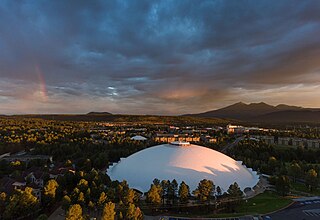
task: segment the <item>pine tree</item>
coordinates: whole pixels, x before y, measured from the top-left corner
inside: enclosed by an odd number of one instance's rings
[[[190,192],[189,186],[183,181],[182,181],[180,185],[178,195],[179,193],[179,199],[180,203],[187,203],[189,198]]]
[[[79,203],[83,205],[85,202],[85,200],[83,192],[80,192],[78,197],[78,201],[77,199],[78,203]]]
[[[105,192],[102,192],[100,195],[100,196],[97,203],[99,208],[102,208],[104,204],[104,202],[105,204],[107,200],[107,196]]]
[[[126,195],[124,197],[124,204],[128,205],[130,203],[134,203],[135,197],[136,195],[133,189],[129,189],[126,193]]]
[[[136,208],[134,204],[129,204],[128,208],[126,212],[126,219],[130,220],[134,220],[135,218],[135,210]]]
[[[89,201],[88,204],[89,210],[93,210],[95,206],[95,204],[91,201]]]
[[[237,183],[235,181],[235,183],[230,185],[228,191],[227,189],[227,193],[228,193],[230,197],[234,198],[239,199],[243,197],[243,193]]]
[[[103,209],[102,220],[114,220],[115,218],[116,213],[115,210],[115,204],[111,202],[109,202],[105,204]]]
[[[82,215],[82,209],[80,205],[79,204],[75,204],[71,206],[70,207],[68,211],[66,216],[66,220],[82,220],[84,219]]]
[[[218,197],[222,195],[222,191],[220,187],[221,186],[217,186],[216,191]]]
[[[171,195],[171,199],[174,204],[175,202],[175,198],[177,197],[178,189],[178,184],[176,180],[174,179],[171,183],[171,191],[172,189]]]
[[[162,180],[160,184],[162,191],[161,189],[161,194],[160,194],[162,199],[162,203],[164,206],[164,202],[167,197],[168,191],[168,186],[170,183],[170,181],[166,180]]]
[[[318,184],[318,180],[317,176],[318,176],[317,172],[313,169],[310,169],[307,173],[305,179],[306,184],[310,191],[312,191],[317,188]]]
[[[140,209],[141,208],[137,207],[133,204],[129,204],[126,214],[126,219],[129,220],[143,220],[143,214]]]
[[[118,215],[118,219],[121,220],[123,219],[123,213],[120,211]]]
[[[161,197],[159,192],[159,188],[156,185],[152,184],[150,189],[147,194],[147,199],[146,197],[147,202],[148,202],[154,205],[159,205],[161,202]]]
[[[215,186],[211,180],[204,179],[200,181],[197,188],[193,193],[197,198],[198,196],[198,200],[203,203],[206,202],[208,202],[209,203],[211,198],[214,194],[215,190]]]

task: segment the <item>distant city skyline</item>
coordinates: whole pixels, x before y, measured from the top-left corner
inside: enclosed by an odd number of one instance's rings
[[[320,108],[320,1],[219,1],[32,1],[4,1],[0,2],[0,114],[53,113],[86,113],[92,111],[104,111],[114,113],[175,115],[202,112],[224,107],[241,101],[246,103],[263,102],[273,105],[282,104]]]

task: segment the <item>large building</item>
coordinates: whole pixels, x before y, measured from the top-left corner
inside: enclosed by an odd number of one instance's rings
[[[154,139],[157,142],[163,142],[168,143],[177,141],[194,142],[198,142],[200,141],[200,137],[199,136],[195,136],[186,134],[157,134]]]
[[[121,160],[108,168],[107,173],[112,180],[126,180],[131,188],[144,192],[148,191],[153,180],[156,178],[160,180],[171,180],[176,179],[178,183],[184,181],[189,185],[191,190],[195,190],[202,179],[209,179],[213,181],[216,186],[220,186],[225,192],[232,183],[237,182],[242,190],[248,187],[252,188],[259,182],[259,177],[255,171],[242,165],[242,162],[233,159],[217,151],[201,146],[191,144],[187,142],[171,142],[173,143],[159,145],[142,150],[126,158],[121,159]]]

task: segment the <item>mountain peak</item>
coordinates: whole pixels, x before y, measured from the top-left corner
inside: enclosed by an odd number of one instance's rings
[[[192,114],[188,116],[205,117],[224,118],[235,119],[240,120],[251,121],[263,119],[264,121],[273,120],[273,116],[277,120],[282,121],[286,118],[286,114],[292,118],[292,122],[295,115],[299,118],[296,119],[308,121],[312,118],[316,120],[315,121],[319,120],[320,109],[313,109],[287,105],[285,104],[280,104],[276,106],[270,105],[264,102],[246,104],[242,102],[238,102],[231,105],[215,110],[197,114]],[[305,114],[307,116],[302,116]]]
[[[251,103],[248,105],[253,105],[254,106],[255,105],[259,105],[270,106],[272,106],[264,102],[259,102],[257,103]]]
[[[292,106],[284,104],[280,104],[275,107],[275,108],[279,110],[300,110],[304,108],[297,106]]]
[[[241,102],[238,102],[234,104],[233,103],[233,107],[235,105],[248,105],[246,104],[245,103],[240,101]]]

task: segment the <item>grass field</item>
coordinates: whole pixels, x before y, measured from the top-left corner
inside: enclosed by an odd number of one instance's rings
[[[229,214],[220,214],[213,216],[216,217],[232,217],[248,215],[253,215],[264,214],[272,212],[288,206],[293,201],[289,198],[288,198],[280,196],[274,192],[270,191],[267,191],[261,194],[260,194],[253,198],[247,200],[247,202],[243,202],[237,209],[237,213]]]
[[[280,196],[274,192],[268,191],[265,192],[261,194],[260,194],[253,198],[247,200],[247,202],[244,201],[236,210],[238,212],[234,213],[229,213],[211,214],[207,214],[201,215],[188,213],[188,217],[194,217],[213,218],[236,217],[248,215],[256,215],[269,213],[275,211],[276,211],[289,205],[293,201],[289,198],[288,198]],[[175,216],[183,216],[183,214],[179,214]]]
[[[293,201],[289,198],[288,198],[280,196],[274,192],[270,191],[267,191],[261,194],[260,194],[253,198],[247,200],[247,202],[244,202],[236,209],[237,213],[223,213],[212,216],[213,217],[222,217],[220,218],[227,217],[233,217],[249,215],[253,215],[264,214],[272,212],[288,206]]]
[[[262,193],[251,199],[247,200],[247,202],[245,202],[238,208],[238,212],[245,213],[250,213],[252,214],[257,213],[262,214],[271,212],[279,209],[284,207],[288,205],[292,202],[292,200],[288,198],[280,196],[274,192],[270,191],[265,191],[267,192]]]

